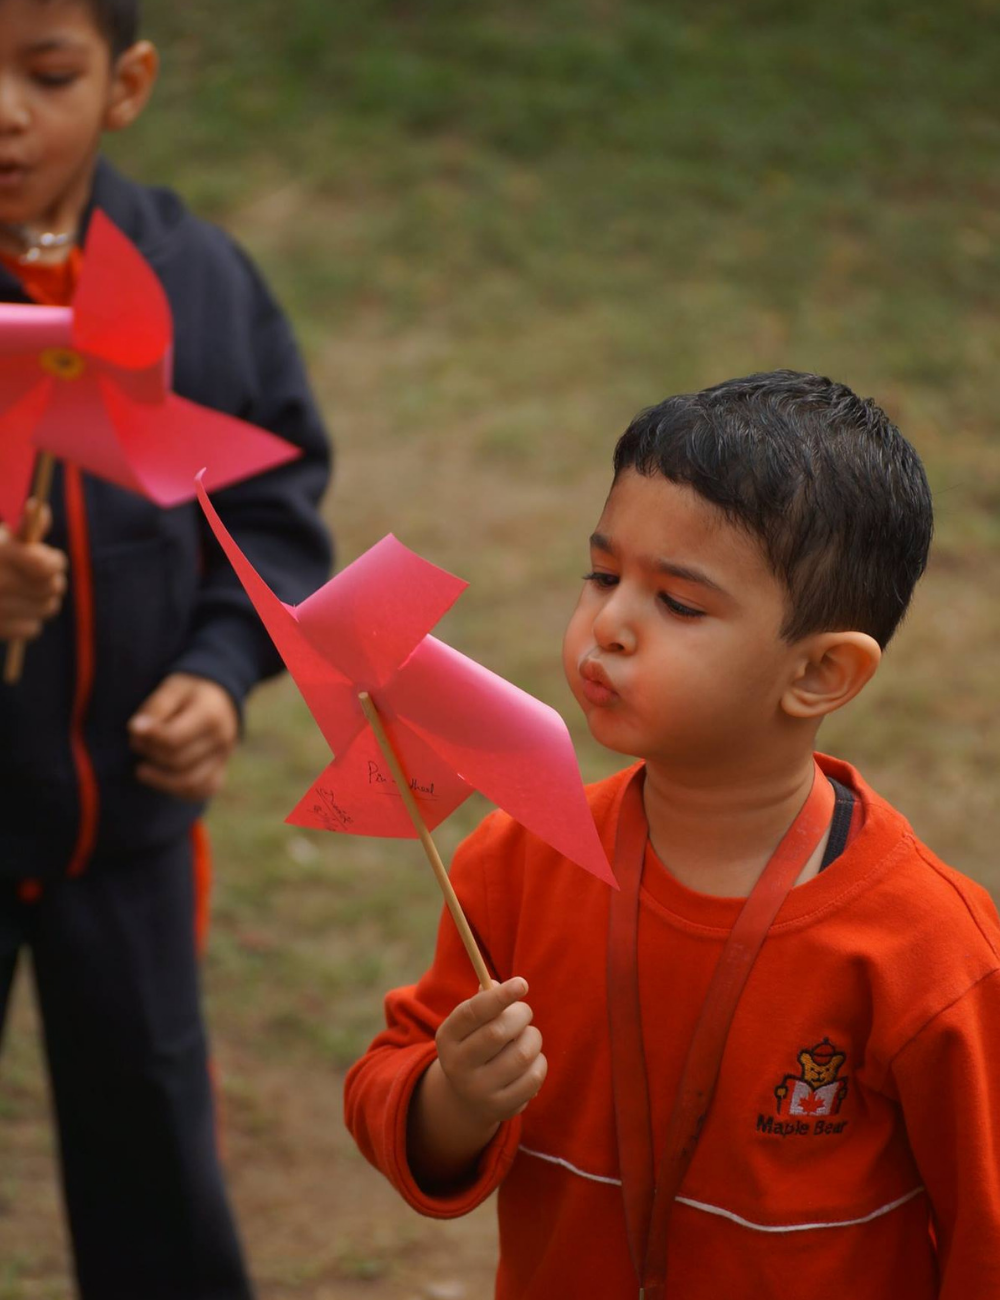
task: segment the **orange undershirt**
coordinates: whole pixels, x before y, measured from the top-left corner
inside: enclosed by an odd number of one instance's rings
[[[25,291],[34,301],[45,305],[64,306],[71,302],[82,264],[82,253],[78,247],[73,247],[66,258],[57,263],[25,262],[0,252],[0,261],[21,283]]]

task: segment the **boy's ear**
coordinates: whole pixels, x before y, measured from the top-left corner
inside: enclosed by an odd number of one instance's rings
[[[860,692],[877,670],[881,657],[881,649],[877,641],[868,634],[855,631],[818,633],[803,639],[794,677],[787,687],[781,699],[781,706],[785,713],[795,718],[818,719],[844,706]]]
[[[119,55],[112,70],[110,94],[104,124],[105,130],[116,131],[129,126],[139,116],[149,99],[158,74],[159,58],[156,48],[151,42],[144,40],[135,43]]]

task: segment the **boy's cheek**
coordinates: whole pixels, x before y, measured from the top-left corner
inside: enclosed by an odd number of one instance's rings
[[[562,659],[564,676],[576,696],[578,688],[578,667],[588,641],[587,632],[587,619],[579,603],[571,617],[564,634],[562,650]]]

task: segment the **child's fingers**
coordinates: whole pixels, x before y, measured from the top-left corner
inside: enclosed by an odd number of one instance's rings
[[[228,746],[222,745],[214,736],[199,734],[189,741],[178,743],[171,743],[155,733],[146,736],[134,735],[129,739],[132,750],[166,773],[182,773],[193,768],[209,757],[228,754]]]
[[[504,1055],[513,1044],[520,1042],[532,1019],[532,1010],[524,1001],[507,1006],[500,1015],[458,1043],[439,1033],[437,1042],[438,1056],[443,1070],[455,1089],[469,1100],[477,1104],[487,1101],[500,1087],[506,1086],[528,1062],[523,1055],[518,1066],[518,1048],[509,1056]],[[523,1044],[532,1044],[536,1041],[531,1035]],[[535,1054],[533,1046],[528,1056]]]
[[[518,1001],[508,1006],[494,1019],[483,1025],[455,1046],[454,1058],[468,1068],[477,1068],[495,1059],[524,1032],[533,1019],[533,1010],[527,1003]]]
[[[497,1054],[485,1062],[470,1060],[463,1043],[452,1058],[438,1054],[441,1068],[456,1094],[483,1122],[496,1124],[510,1118],[526,1105],[542,1086],[547,1069],[547,1063],[542,1051],[542,1036],[534,1026],[528,1025]],[[506,1014],[515,1008],[508,1008]]]
[[[15,639],[30,640],[40,635],[45,623],[59,612],[63,601],[61,595],[44,595],[38,596],[7,592],[0,589],[0,640]]]
[[[220,790],[224,782],[226,767],[226,756],[218,753],[208,757],[192,768],[183,772],[172,772],[147,763],[140,763],[136,770],[136,778],[150,787],[186,800],[198,802],[211,798]]]
[[[45,620],[57,613],[62,603],[61,595],[46,593],[27,593],[19,591],[17,592],[0,592],[0,611],[5,617],[13,619],[22,618]]]
[[[133,737],[139,737],[161,727],[169,719],[183,709],[191,693],[190,681],[179,675],[171,675],[165,679],[141,705],[129,721],[128,730]]]
[[[53,581],[65,575],[68,565],[67,557],[64,552],[41,543],[23,543],[10,540],[4,549],[8,560],[13,569],[27,582],[38,585]]]
[[[179,756],[190,751],[193,757],[194,750],[220,747],[222,739],[202,712],[191,706],[191,701],[186,698],[175,712],[166,717],[159,718],[143,709],[142,716],[150,718],[150,724],[144,727],[137,717],[132,719],[129,730],[133,749],[145,753],[155,761],[175,765]]]
[[[24,510],[18,532],[18,537],[27,541],[29,530],[33,541],[41,541],[48,533],[52,524],[52,512],[48,502],[42,502],[39,507],[36,497],[29,497],[25,502]]]
[[[494,1113],[498,1121],[509,1119],[522,1112],[540,1091],[547,1075],[548,1063],[544,1054],[539,1053],[528,1069],[509,1085],[493,1096]]]
[[[482,1067],[479,1073],[478,1085],[490,1094],[500,1094],[530,1072],[542,1052],[542,1035],[534,1025],[527,1025],[517,1036],[506,1044],[501,1051]]]
[[[160,721],[144,736],[154,757],[162,757],[165,762],[182,751],[208,747],[230,747],[235,743],[238,733],[238,722],[235,709],[221,693],[221,688],[214,688],[218,693],[207,694],[196,689],[183,699],[181,706],[170,716]],[[132,728],[133,742],[143,739],[143,732]]]
[[[6,617],[0,618],[0,641],[30,641],[35,639],[43,632],[44,624],[42,619],[22,616]]]
[[[527,981],[520,977],[514,977],[501,984],[494,984],[490,989],[482,990],[471,998],[457,1006],[441,1026],[446,1038],[457,1043],[467,1039],[485,1025],[495,1020],[511,1005],[524,997],[528,990]]]
[[[176,764],[180,751],[193,751],[207,746],[230,749],[237,739],[239,724],[236,708],[226,690],[212,681],[185,674],[171,674],[147,699],[129,721],[128,728],[133,749],[146,754],[155,761]]]

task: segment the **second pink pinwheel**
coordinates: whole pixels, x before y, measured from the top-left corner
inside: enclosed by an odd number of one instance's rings
[[[0,519],[14,529],[20,521],[37,452],[43,451],[168,507],[192,499],[194,473],[207,464],[207,483],[216,489],[291,460],[302,454],[296,446],[260,428],[182,398],[172,391],[173,328],[170,307],[159,279],[137,249],[100,210],[91,219],[78,287],[71,308],[0,303]]]

